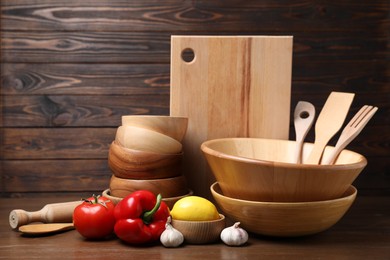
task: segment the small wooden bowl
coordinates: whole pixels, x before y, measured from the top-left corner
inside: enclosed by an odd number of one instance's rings
[[[171,209],[172,209],[174,204],[179,200],[184,197],[193,195],[193,191],[191,190],[187,190],[187,193],[183,195],[175,197],[169,197],[161,199],[167,204],[167,206]],[[107,189],[102,192],[102,195],[108,198],[116,204],[124,198],[120,197],[112,196],[109,189]]]
[[[185,135],[187,128],[188,122],[188,118],[184,117],[163,116],[141,115],[143,116],[135,115],[129,115],[125,116],[122,116],[122,125],[127,126],[133,126],[141,128],[144,128],[155,131],[168,136],[180,142],[182,141]]]
[[[181,165],[182,153],[176,154],[166,154],[142,151],[126,148],[113,141],[109,147],[108,162],[110,168],[114,175],[121,178],[140,179],[153,179],[166,178],[178,176],[181,174]]]
[[[130,179],[119,178],[113,175],[110,181],[110,189],[111,195],[118,197],[124,197],[133,192],[137,190],[148,190],[156,194],[160,194],[164,197],[174,197],[179,196],[188,192],[188,190],[184,176],[180,175],[176,177],[157,179],[144,180]]]
[[[137,127],[131,126],[119,126],[117,130],[115,139],[118,143],[127,148],[151,152],[169,154],[176,154],[182,152],[182,144],[178,141],[166,135],[144,128]]]
[[[201,147],[209,165],[224,194],[230,197],[240,199],[258,201],[293,202],[318,201],[338,198],[343,195],[367,164],[367,160],[360,154],[347,150],[343,150],[337,160],[335,165],[310,165],[293,163],[296,145],[294,141],[253,138],[223,138],[204,142]],[[303,149],[304,158],[310,153],[313,144],[305,143]],[[323,156],[328,156],[333,147],[327,147]]]
[[[231,198],[223,195],[217,182],[211,186],[211,192],[217,204],[226,215],[234,221],[242,223],[239,225],[250,232],[262,235],[284,237],[289,237],[309,235],[315,234],[323,231],[331,227],[338,222],[347,211],[355,200],[357,192],[356,188],[351,185],[343,195],[337,199],[312,202],[267,202],[243,200]]]
[[[221,219],[209,221],[190,221],[178,220],[172,219],[171,225],[183,234],[185,242],[191,244],[205,244],[212,243],[216,242],[220,240],[220,234],[225,227],[225,215],[219,214]]]

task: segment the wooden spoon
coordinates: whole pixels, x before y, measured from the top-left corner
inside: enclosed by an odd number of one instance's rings
[[[32,224],[21,226],[19,227],[19,231],[23,233],[24,234],[33,235],[37,235],[48,234],[53,233],[66,231],[74,229],[74,227],[73,223],[51,223],[49,224]]]
[[[321,164],[333,164],[341,151],[360,133],[379,108],[376,107],[365,105],[358,111],[343,130],[334,148],[328,156],[322,160]]]
[[[315,126],[315,140],[314,145],[310,154],[308,158],[304,163],[311,164],[319,164],[325,147],[329,141],[339,130],[342,126],[344,122],[355,94],[351,93],[335,92],[331,92],[325,104],[320,113]]]
[[[315,113],[315,107],[311,103],[304,101],[299,101],[295,108],[294,115],[294,122],[296,137],[296,149],[295,153],[294,162],[298,163],[302,163],[302,148],[304,140],[312,125],[314,121]]]

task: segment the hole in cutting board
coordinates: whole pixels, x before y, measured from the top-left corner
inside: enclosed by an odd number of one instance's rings
[[[195,54],[193,50],[194,49],[189,48],[185,48],[181,53],[181,56],[182,60],[188,63],[193,61],[195,58]]]

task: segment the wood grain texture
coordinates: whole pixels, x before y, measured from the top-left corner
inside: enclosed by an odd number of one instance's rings
[[[12,194],[12,193],[53,192],[75,192],[80,191],[91,192],[102,191],[108,188],[111,174],[106,158],[102,159],[79,159],[75,160],[63,159],[55,159],[49,160],[45,159],[37,160],[33,159],[29,160],[6,160],[3,165],[3,170],[2,179],[3,183],[2,192]],[[104,157],[102,153],[102,158]]]
[[[2,36],[2,44],[1,48],[4,52],[3,62],[44,62],[59,63],[63,62],[92,63],[100,62],[107,63],[120,63],[124,62],[141,63],[170,63],[170,38],[171,34],[182,35],[200,35],[198,31],[170,31],[166,32],[160,31],[125,32],[87,31],[78,32],[50,31],[29,32],[23,31],[3,31]],[[377,58],[376,63],[381,62],[381,58],[386,55],[387,35],[384,31],[371,30],[362,32],[325,32],[321,31],[308,34],[307,32],[283,30],[278,32],[277,35],[294,35],[294,59],[307,59],[311,62],[328,61],[358,60],[363,61],[367,59]],[[276,35],[274,30],[262,30],[260,35]],[[248,31],[236,31],[234,35],[248,35]],[[202,31],[201,35],[214,35],[217,33],[210,31]],[[231,32],[221,31],[217,35],[231,35]]]
[[[2,94],[7,95],[72,95],[76,94],[89,95],[126,95],[130,96],[135,95],[169,95],[169,64],[111,64],[107,63],[89,64],[66,64],[62,63],[58,64],[44,63],[3,63],[2,80]]]
[[[108,63],[131,62],[143,63],[150,62],[162,62],[169,63],[169,56],[170,40],[169,33],[164,33],[142,32],[138,33],[130,32],[72,32],[53,31],[45,32],[5,31],[3,35],[2,45],[2,49],[11,51],[5,53],[3,59],[7,62],[48,62],[52,63],[69,62],[97,62]]]
[[[30,95],[28,96],[10,96],[5,99],[2,107],[5,114],[3,117],[3,125],[12,127],[35,126],[44,126],[48,127],[55,126],[93,126],[97,127],[106,126],[119,126],[121,123],[121,116],[135,114],[165,114],[169,113],[167,95],[113,95],[103,99],[102,96],[89,96],[85,95],[79,96],[67,95]]]
[[[78,30],[133,31],[142,31],[146,29],[157,31],[168,31],[183,30],[202,31],[206,30],[215,32],[224,31],[234,32],[244,30],[250,32],[257,32],[260,24],[263,30],[280,31],[288,25],[290,31],[301,31],[303,27],[308,31],[354,31],[371,30],[373,25],[379,22],[386,22],[389,4],[384,0],[372,2],[361,0],[356,2],[344,1],[335,3],[327,2],[317,2],[297,0],[291,1],[287,4],[283,0],[273,1],[247,1],[243,2],[234,0],[213,2],[203,1],[152,1],[137,0],[130,3],[121,1],[85,1],[82,6],[77,0],[62,2],[41,1],[37,3],[32,0],[16,5],[10,0],[2,2],[3,27],[7,30],[16,30],[29,27],[38,30]]]
[[[113,0],[86,0],[81,2],[76,0],[2,0],[0,4],[1,66],[0,97],[0,192],[5,196],[21,196],[45,191],[54,192],[58,179],[41,174],[47,170],[56,173],[58,160],[63,170],[61,190],[76,192],[103,188],[106,178],[103,172],[108,169],[105,154],[122,114],[169,114],[170,82],[170,38],[171,34],[182,35],[294,35],[291,104],[291,111],[299,100],[311,101],[319,112],[331,91],[355,92],[356,96],[351,108],[351,116],[364,104],[379,106],[379,110],[364,130],[347,148],[364,154],[368,159],[368,166],[357,181],[358,194],[390,194],[389,162],[390,154],[390,102],[389,36],[390,28],[388,17],[390,6],[389,0],[325,1],[294,0],[288,2],[280,0],[244,1],[137,0],[133,1]],[[93,182],[81,182],[75,177],[84,168]],[[8,185],[5,179],[17,175],[17,180]],[[84,166],[85,160],[95,160],[93,166]],[[292,121],[290,123],[290,138],[294,137]],[[309,131],[308,140],[314,141],[314,133]],[[75,140],[77,136],[84,137],[84,141]],[[37,181],[45,179],[48,184]]]
[[[0,151],[4,155],[2,159],[54,159],[58,158],[65,159],[72,159],[87,158],[92,159],[101,158],[107,158],[109,145],[115,137],[116,128],[24,128],[4,128],[2,134],[4,138]]]

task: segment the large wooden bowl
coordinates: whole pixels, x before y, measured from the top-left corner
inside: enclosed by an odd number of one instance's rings
[[[284,237],[289,237],[309,235],[318,233],[328,229],[338,222],[348,210],[356,198],[357,190],[351,185],[344,194],[339,198],[333,200],[329,200],[312,202],[266,202],[243,200],[231,198],[223,195],[218,183],[214,183],[211,187],[211,192],[217,204],[226,215],[234,221],[241,222],[240,226],[250,232],[262,235]]]
[[[352,151],[343,150],[337,160],[335,165],[307,165],[294,163],[295,141],[249,138],[226,138],[207,141],[202,144],[201,148],[214,175],[225,195],[234,198],[258,201],[296,202],[325,200],[339,198],[349,187],[367,164],[365,157]],[[305,143],[303,150],[304,157],[310,153],[313,144]],[[333,147],[327,147],[324,156],[328,156]]]
[[[153,179],[166,178],[178,176],[181,174],[181,165],[182,153],[174,154],[166,154],[143,151],[126,148],[122,146],[115,141],[113,141],[109,147],[108,162],[109,166],[114,175],[121,178],[140,179]]]
[[[184,194],[179,196],[173,197],[163,197],[162,199],[167,205],[170,209],[172,209],[174,204],[179,200],[187,196],[189,196],[193,195],[193,191],[191,190],[186,190],[188,191]],[[102,192],[102,195],[110,199],[115,205],[125,197],[118,197],[111,195],[110,191],[111,190],[107,189]]]
[[[127,126],[132,126],[149,129],[171,137],[180,142],[182,141],[185,135],[187,128],[188,122],[188,118],[184,117],[165,116],[145,115],[127,115],[122,117],[122,125]]]
[[[148,190],[156,194],[160,194],[164,197],[174,197],[186,194],[188,190],[184,176],[180,175],[175,177],[159,179],[150,179],[148,180],[144,179],[140,180],[134,179],[128,179],[116,177],[115,175],[112,175],[110,182],[110,189],[111,195],[118,197],[124,197],[137,190]]]
[[[203,244],[214,243],[220,240],[220,234],[225,227],[225,217],[223,214],[219,214],[221,219],[209,221],[189,221],[172,219],[171,225],[183,234],[185,242],[191,244]]]
[[[182,152],[182,144],[178,141],[168,136],[155,131],[144,128],[137,127],[131,126],[119,126],[117,130],[115,138],[116,142],[127,148],[145,151],[152,152],[170,154],[176,154]]]

